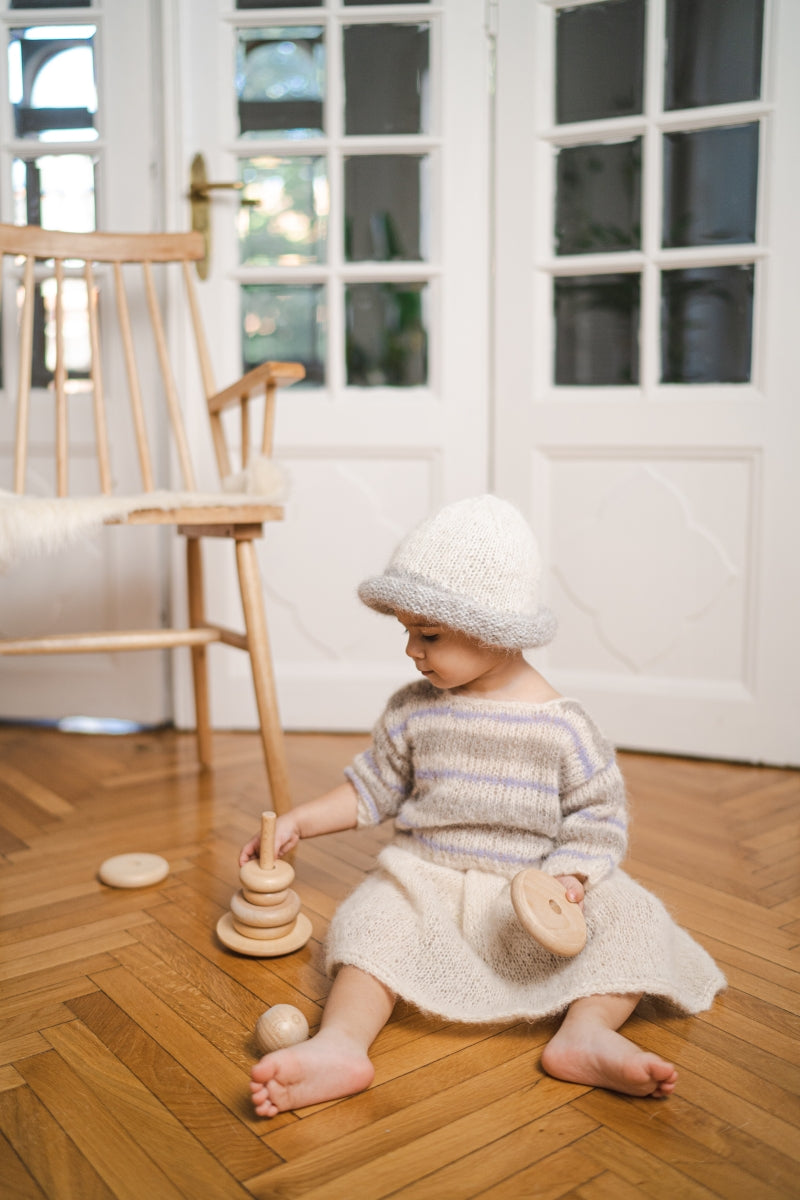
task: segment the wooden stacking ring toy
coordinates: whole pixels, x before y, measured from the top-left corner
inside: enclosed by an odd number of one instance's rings
[[[277,1004],[268,1009],[259,1017],[255,1032],[256,1040],[260,1050],[264,1053],[268,1053],[295,1045],[309,1038],[309,1025],[303,1013],[294,1006],[287,1004]]]
[[[511,898],[514,909],[521,924],[532,937],[551,952],[566,957],[573,957],[583,949],[586,941],[586,927],[582,911],[578,904],[568,900],[564,887],[557,879],[533,868],[529,868],[516,875],[511,884]]]
[[[100,880],[107,885],[118,888],[137,888],[150,886],[162,881],[169,874],[169,864],[162,856],[149,853],[128,853],[109,858],[102,863],[98,872]]]
[[[290,888],[295,872],[289,863],[275,859],[274,837],[276,816],[274,812],[263,812],[261,818],[261,835],[259,861],[251,860],[240,868],[241,889],[232,898],[230,911],[222,916],[217,925],[217,936],[227,948],[242,954],[258,957],[271,957],[289,953],[304,946],[312,934],[311,922],[300,910],[300,898]]]

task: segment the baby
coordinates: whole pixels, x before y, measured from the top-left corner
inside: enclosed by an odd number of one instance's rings
[[[263,1116],[351,1094],[370,1086],[374,1073],[368,1052],[399,996],[434,1015],[465,1023],[531,1020],[564,1013],[562,1024],[543,1052],[542,1067],[554,1077],[640,1096],[667,1097],[677,1085],[674,1065],[640,1048],[618,1032],[644,995],[661,998],[686,1013],[706,1010],[726,981],[705,951],[674,923],[660,901],[619,870],[627,845],[625,790],[613,750],[578,702],[560,695],[524,657],[523,650],[546,644],[555,633],[555,619],[540,601],[540,560],[536,539],[516,507],[489,495],[449,504],[402,540],[383,574],[362,583],[358,594],[369,607],[396,617],[407,633],[406,651],[422,677],[393,695],[373,732],[372,745],[347,768],[341,786],[277,818],[276,854],[285,855],[303,838],[395,819],[394,839],[378,856],[378,867],[340,906],[329,927],[325,965],[334,978],[318,1033],[306,1043],[267,1055],[253,1068],[251,1088],[255,1111]],[[516,874],[533,866],[559,879],[568,900],[584,907],[588,944],[574,959],[559,958],[532,940],[519,923],[510,900],[510,883]],[[240,864],[259,854],[257,836],[242,849]]]

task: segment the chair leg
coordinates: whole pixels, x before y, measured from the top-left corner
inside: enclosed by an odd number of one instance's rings
[[[290,787],[283,732],[280,722],[259,570],[256,552],[252,539],[237,539],[236,551],[240,588],[264,754],[274,810],[279,815],[291,809]]]
[[[198,756],[202,766],[207,767],[212,766],[212,748],[208,677],[207,646],[193,646],[191,650]],[[187,581],[189,625],[193,628],[203,627],[206,623],[202,556],[200,538],[187,536],[186,544],[187,558]]]

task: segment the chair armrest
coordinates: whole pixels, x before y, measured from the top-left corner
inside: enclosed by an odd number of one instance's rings
[[[231,404],[246,398],[261,385],[267,387],[271,384],[279,386],[287,386],[302,379],[305,375],[305,369],[300,363],[267,361],[252,369],[235,383],[208,398],[207,404],[210,413],[215,414],[220,412]]]

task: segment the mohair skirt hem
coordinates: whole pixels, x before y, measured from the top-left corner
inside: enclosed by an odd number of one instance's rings
[[[584,904],[588,940],[583,952],[571,959],[559,957],[539,946],[521,927],[511,905],[508,879],[479,870],[460,871],[426,861],[393,844],[379,855],[377,870],[342,903],[331,922],[326,947],[326,967],[332,975],[341,965],[353,965],[377,978],[390,990],[423,1011],[450,1020],[471,1023],[541,1019],[562,1012],[573,1000],[593,994],[642,994],[662,1000],[681,1011],[693,1014],[708,1009],[726,981],[707,952],[674,922],[661,902],[620,870],[589,891]]]

